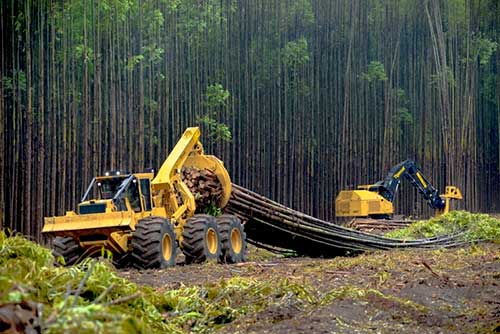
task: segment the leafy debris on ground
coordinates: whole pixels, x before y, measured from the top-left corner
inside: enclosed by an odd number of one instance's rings
[[[471,241],[491,241],[500,243],[500,219],[495,218],[487,214],[472,213],[464,211],[452,211],[447,214],[424,221],[419,221],[412,224],[405,228],[389,232],[384,236],[399,239],[404,239],[408,240],[424,238],[428,238],[459,233],[464,233],[464,240]]]
[[[143,271],[131,270],[116,271],[108,260],[87,260],[75,267],[58,267],[50,251],[20,236],[7,237],[0,232],[0,311],[3,305],[9,309],[30,305],[31,315],[28,320],[36,332],[55,333],[258,333],[365,332],[369,331],[418,333],[425,332],[484,332],[499,330],[500,306],[497,302],[500,297],[497,283],[500,276],[500,249],[498,245],[483,243],[463,248],[435,250],[401,250],[367,253],[360,256],[325,259],[272,257],[272,254],[255,254],[251,262],[232,265],[219,265],[212,263]]]

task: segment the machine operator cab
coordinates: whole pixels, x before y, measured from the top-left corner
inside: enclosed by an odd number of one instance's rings
[[[152,202],[150,186],[152,180],[154,176],[153,172],[145,173],[137,173],[131,174],[117,171],[106,172],[104,176],[100,176],[93,178],[82,199],[77,211],[78,215],[98,213],[122,211],[147,212],[152,210]]]

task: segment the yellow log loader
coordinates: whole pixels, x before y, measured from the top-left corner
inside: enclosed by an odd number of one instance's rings
[[[186,168],[209,171],[214,176],[219,188],[218,196],[214,198],[214,206],[223,209],[230,199],[232,185],[229,175],[222,162],[217,157],[204,154],[203,147],[199,139],[201,134],[198,127],[187,128],[155,176],[153,172],[137,173],[107,172],[102,176],[97,176],[92,180],[75,212],[70,210],[63,216],[45,218],[42,232],[53,237],[53,250],[55,255],[63,257],[67,265],[73,264],[86,257],[99,255],[105,250],[111,252],[116,263],[123,265],[130,263],[139,268],[162,268],[175,265],[178,246],[184,254],[186,263],[200,262],[212,259],[230,263],[245,261],[246,238],[242,223],[236,216],[225,214],[218,217],[198,213],[196,197],[201,195],[187,185],[182,178],[182,170]]]
[[[438,216],[446,213],[449,211],[451,199],[462,199],[462,195],[460,189],[455,186],[447,186],[445,194],[440,194],[423,175],[417,165],[413,160],[406,160],[391,168],[385,179],[369,185],[359,185],[356,190],[344,190],[340,192],[335,201],[336,213],[336,217],[369,217],[375,219],[388,219],[394,214],[393,203],[402,178],[409,180],[427,202],[429,206],[435,210],[435,215]]]

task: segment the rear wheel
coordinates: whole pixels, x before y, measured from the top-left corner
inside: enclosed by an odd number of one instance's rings
[[[231,263],[236,263],[243,262],[247,259],[245,258],[246,248],[246,236],[240,219],[235,216],[226,214],[217,218],[218,223],[221,236],[222,250],[221,258],[222,262]]]
[[[187,220],[183,230],[182,250],[185,256],[187,264],[194,263],[200,263],[206,260],[218,260],[221,255],[221,239],[217,223],[215,218],[209,215],[199,214]]]
[[[135,266],[140,269],[159,268],[164,268],[176,265],[175,264],[177,249],[175,234],[174,229],[169,220],[161,217],[148,217],[140,220],[137,224],[132,240],[132,260]]]
[[[54,239],[52,249],[53,247],[53,254],[55,258],[62,257],[65,265],[72,265],[77,263],[79,259],[82,254],[82,250],[77,240],[76,240],[71,237],[61,237],[59,236]]]

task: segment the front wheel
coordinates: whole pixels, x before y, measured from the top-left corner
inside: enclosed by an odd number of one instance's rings
[[[203,214],[198,214],[187,220],[183,230],[183,239],[181,245],[187,264],[194,263],[200,263],[209,260],[218,260],[221,255],[221,239],[217,223],[215,218],[209,215]]]
[[[54,239],[52,247],[53,249],[53,254],[55,258],[62,257],[65,265],[71,265],[75,264],[79,261],[81,256],[83,252],[77,240],[76,240],[71,237],[61,237],[59,236]]]
[[[217,218],[222,241],[222,250],[221,261],[227,263],[235,263],[244,262],[246,259],[246,236],[240,219],[235,216],[225,214]]]
[[[161,268],[171,267],[175,265],[177,249],[175,234],[173,226],[168,219],[160,217],[148,217],[139,220],[132,238],[132,256],[134,264],[138,269]]]

